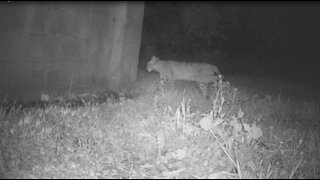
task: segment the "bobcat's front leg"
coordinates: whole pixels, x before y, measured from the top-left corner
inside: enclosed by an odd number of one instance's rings
[[[161,78],[158,86],[160,91],[163,93],[168,89],[174,88],[175,86],[175,81],[173,80],[165,79]]]

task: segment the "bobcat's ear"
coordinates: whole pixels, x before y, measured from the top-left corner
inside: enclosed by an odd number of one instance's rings
[[[157,62],[159,58],[155,57],[157,56],[152,56],[151,61],[151,63],[153,63]]]

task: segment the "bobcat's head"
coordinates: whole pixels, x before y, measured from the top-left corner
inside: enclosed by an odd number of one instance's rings
[[[158,61],[160,59],[155,56],[152,56],[151,60],[147,63],[147,71],[150,72],[155,69],[153,67]]]

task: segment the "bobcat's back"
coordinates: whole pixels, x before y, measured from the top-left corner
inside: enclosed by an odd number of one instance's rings
[[[156,71],[160,73],[160,79],[178,80],[195,81],[201,83],[207,83],[216,82],[219,74],[220,74],[218,69],[216,66],[205,63],[184,62],[170,61],[162,61],[158,59],[160,58],[153,57],[147,64],[147,69],[149,72],[152,71]]]

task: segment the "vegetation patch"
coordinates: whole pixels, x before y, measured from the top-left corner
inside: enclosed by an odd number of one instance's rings
[[[71,98],[61,99],[60,103],[49,103],[44,107],[32,106],[25,108],[18,106],[10,106],[3,101],[0,111],[0,170],[2,178],[210,178],[319,178],[319,160],[320,156],[319,143],[319,120],[320,110],[318,102],[296,101],[279,97],[251,95],[231,87],[221,79],[219,85],[212,89],[212,95],[208,99],[201,96],[197,90],[192,85],[182,86],[183,82],[178,82],[176,88],[150,93],[133,98],[126,96],[106,96],[106,99],[98,103],[100,97],[87,102],[83,96],[76,96],[79,101],[83,102],[82,106],[67,106]]]

